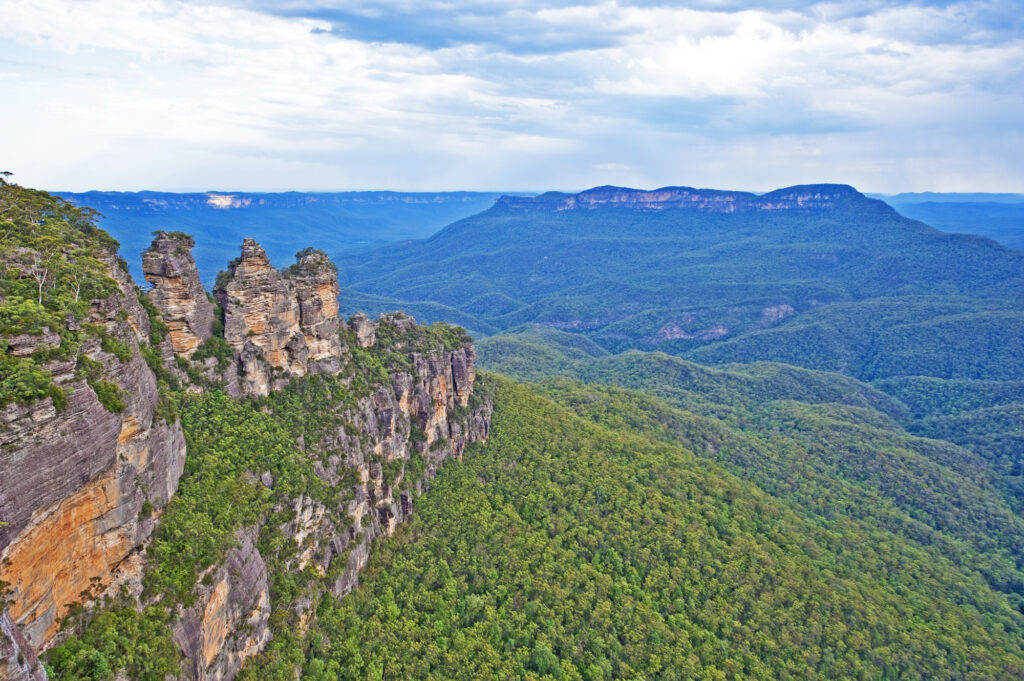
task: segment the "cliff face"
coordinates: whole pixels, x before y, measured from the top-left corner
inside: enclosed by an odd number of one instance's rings
[[[47,676],[32,647],[21,632],[5,612],[0,611],[0,679],[7,681],[44,681]]]
[[[308,250],[300,253],[299,262],[283,274],[271,265],[264,250],[251,238],[243,242],[241,258],[230,265],[225,275],[219,278],[215,295],[224,312],[224,338],[236,353],[240,394],[265,396],[271,389],[280,387],[291,377],[320,373],[338,373],[341,350],[337,335],[341,323],[338,317],[338,286],[336,269],[322,252]]]
[[[196,604],[181,613],[174,626],[174,639],[185,657],[187,678],[217,681],[233,678],[248,658],[259,652],[270,639],[271,635],[268,625],[270,606],[267,565],[255,547],[256,533],[252,527],[238,532],[238,545],[221,565],[212,567],[205,577]]]
[[[210,336],[214,317],[214,305],[208,299],[201,283],[191,251],[195,241],[187,235],[159,232],[148,250],[143,253],[142,266],[146,280],[154,286],[146,295],[161,312],[162,319],[168,327],[171,344],[174,352],[189,357]]]
[[[64,326],[0,337],[1,360],[34,361],[53,381],[52,397],[0,401],[0,579],[10,587],[8,606],[0,614],[0,681],[47,678],[36,655],[83,629],[104,606],[97,595],[119,593],[118,607],[162,608],[181,664],[180,678],[231,681],[284,626],[306,627],[316,616],[316,600],[328,592],[340,597],[354,589],[376,538],[391,534],[413,512],[415,497],[425,491],[439,466],[488,436],[491,403],[473,392],[475,351],[465,332],[450,326],[423,327],[401,313],[373,321],[357,314],[350,328],[339,317],[337,272],[324,253],[306,248],[283,273],[273,268],[259,244],[246,239],[241,256],[220,279],[216,294],[224,312],[222,338],[190,252],[193,240],[185,235],[160,233],[144,255],[151,319],[122,263],[107,252],[104,263],[112,293],[91,301],[84,317],[68,316]],[[296,459],[306,463],[311,489],[279,486],[258,457],[242,468],[242,479],[259,491],[267,505],[234,531],[234,542],[200,575],[186,597],[142,588],[160,559],[146,550],[185,469],[187,427],[174,414],[188,414],[186,394],[222,387],[235,396],[264,396],[260,413],[303,408],[302,403],[274,401],[273,390],[317,391],[326,385],[334,400],[318,404],[316,441],[295,437]],[[57,632],[71,603],[93,600],[92,608],[66,633]],[[274,603],[273,583],[280,580],[307,584],[290,600]],[[281,413],[281,427],[303,421],[305,414]],[[167,327],[166,341],[150,341],[161,323]]]
[[[360,401],[347,418],[357,429],[355,435],[340,429],[336,440],[327,445],[344,453],[344,459],[331,461],[321,472],[327,479],[338,477],[339,467],[346,466],[358,470],[360,481],[347,509],[354,522],[347,534],[329,538],[333,552],[350,551],[346,569],[333,583],[332,590],[337,597],[349,593],[358,583],[358,573],[367,563],[371,542],[381,534],[390,535],[413,511],[414,498],[427,488],[438,467],[451,458],[460,458],[469,443],[486,441],[490,425],[491,404],[485,399],[471,405],[475,355],[474,347],[468,343],[455,348],[436,349],[430,353],[411,352],[409,366],[390,373],[390,386],[382,386]],[[384,316],[373,325],[386,330],[389,346],[400,351],[414,345],[415,319]],[[421,477],[413,477],[407,462],[421,457],[426,461]],[[384,469],[395,462],[402,463],[399,474],[389,480]]]
[[[180,423],[167,423],[154,416],[159,398],[155,377],[139,354],[139,343],[148,343],[149,320],[140,305],[130,277],[112,257],[108,264],[119,291],[110,297],[93,301],[84,322],[69,320],[68,325],[77,329],[89,323],[96,331],[69,354],[41,364],[67,396],[67,404],[58,408],[50,397],[28,404],[9,403],[0,413],[0,481],[0,516],[7,525],[0,529],[0,579],[11,586],[8,614],[33,648],[40,649],[51,643],[69,603],[75,602],[96,577],[106,586],[132,563],[125,560],[152,534],[155,516],[175,490],[184,465],[185,445]],[[105,406],[81,370],[83,362],[105,378],[100,389],[117,386],[122,408]],[[61,336],[43,334],[31,351],[58,350],[62,341]]]

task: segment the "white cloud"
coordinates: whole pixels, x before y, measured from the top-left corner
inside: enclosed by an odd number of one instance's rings
[[[1024,38],[971,23],[975,2],[935,9],[915,4],[857,12],[841,3],[796,10],[719,11],[631,6],[610,2],[542,9],[531,3],[475,3],[490,13],[467,13],[459,23],[508,22],[509,33],[562,44],[558,50],[518,52],[507,45],[485,42],[435,48],[410,41],[363,41],[340,36],[327,18],[301,16],[310,4],[290,3],[295,17],[224,5],[168,0],[0,0],[0,94],[0,163],[23,182],[53,188],[579,188],[612,177],[648,186],[678,183],[767,188],[782,181],[825,181],[840,168],[864,190],[944,189],[1021,191],[1024,172],[1015,162],[1024,150]],[[369,2],[356,7],[363,15],[385,14],[396,7]],[[431,6],[409,2],[401,10],[423,12]],[[589,34],[605,36],[592,45],[581,39]]]

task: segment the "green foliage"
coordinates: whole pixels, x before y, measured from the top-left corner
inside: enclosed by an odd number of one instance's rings
[[[300,271],[299,262],[302,258],[310,256],[317,256],[322,266],[328,268],[333,272],[337,272],[337,267],[323,250],[311,247],[306,247],[296,253],[295,258],[296,262],[281,271],[286,277],[295,276]]]
[[[164,341],[168,334],[169,330],[152,301],[145,295],[139,295],[138,298],[148,317],[150,324],[150,340],[152,345],[159,346]]]
[[[144,681],[164,681],[166,676],[180,674],[179,651],[171,636],[169,615],[164,608],[156,606],[147,607],[140,612],[126,602],[109,602],[103,611],[96,613],[81,634],[72,635],[61,645],[49,653],[47,667],[50,678],[79,681],[111,681],[121,671],[128,678]]]
[[[922,436],[948,440],[969,449],[989,461],[995,470],[1002,474],[1016,497],[1024,501],[1024,462],[1021,458],[1024,446],[1024,381],[962,380],[947,380],[919,376],[875,380],[874,385],[898,398],[910,408],[914,419],[907,422],[908,430]]]
[[[677,441],[716,460],[731,471],[823,519],[841,509],[852,509],[888,530],[924,542],[945,544],[944,553],[965,566],[979,567],[996,588],[1013,590],[1022,580],[1018,545],[1024,541],[1024,531],[1003,497],[1012,497],[978,457],[949,444],[909,437],[900,426],[907,423],[915,433],[919,425],[904,404],[854,379],[775,364],[733,365],[706,368],[665,354],[634,352],[575,364],[571,374],[586,381],[643,391],[646,395],[630,393],[625,405],[618,403],[611,390],[592,385],[583,393],[568,382],[567,394],[577,394],[568,405],[610,427],[634,429]],[[558,383],[545,388],[552,397],[561,394]]]
[[[101,342],[100,346],[103,351],[114,355],[120,362],[125,363],[131,360],[134,353],[131,345],[114,337],[108,332],[106,328],[100,325],[88,324],[84,324],[83,327],[88,334],[93,335],[99,338]]]
[[[72,357],[80,343],[82,334],[91,330],[71,331],[68,321],[84,319],[92,300],[109,296],[117,290],[117,284],[110,275],[108,263],[116,254],[117,243],[95,225],[96,213],[87,209],[80,209],[45,192],[23,188],[0,177],[0,339],[10,339],[16,336],[41,336],[47,329],[59,338],[59,347],[43,343],[29,358],[11,356],[9,343],[4,342],[0,358],[4,371],[0,386],[0,404],[27,403],[50,395],[58,407],[64,404],[65,394],[51,382],[49,373],[41,367],[46,360],[57,357]],[[116,339],[104,337],[104,348],[124,359],[126,350]]]
[[[250,402],[238,402],[220,392],[183,397],[182,416],[189,455],[177,495],[165,510],[149,553],[151,562],[143,583],[148,594],[162,594],[172,602],[190,602],[198,573],[220,560],[236,542],[235,532],[242,527],[254,523],[267,512],[271,503],[271,493],[248,476],[246,472],[270,470],[280,479],[277,488],[282,494],[306,487],[311,466],[304,465],[291,434],[270,416],[260,411]]]
[[[690,351],[688,357],[702,363],[745,362],[773,360],[812,368],[851,374],[865,380],[898,376],[919,375],[959,379],[1024,379],[1024,358],[1014,350],[1014,340],[1024,335],[1024,312],[1017,301],[953,297],[915,296],[887,298],[829,305],[792,318],[775,327],[756,331]]]
[[[526,325],[505,333],[480,340],[476,345],[481,365],[491,370],[529,380],[545,377],[568,370],[577,362],[607,355],[607,351],[585,336],[566,332],[539,325]]]
[[[192,236],[184,231],[177,231],[155,230],[152,232],[152,236],[157,237],[163,235],[175,240],[193,241]]]
[[[114,413],[122,413],[126,407],[123,400],[123,392],[117,384],[109,381],[101,380],[89,382],[90,387],[94,390],[101,405],[108,411]]]
[[[4,331],[4,335],[11,336],[24,334],[35,335],[40,335],[47,326],[54,321],[51,313],[42,305],[31,299],[27,299],[12,295],[0,308],[0,326]]]
[[[80,377],[84,378],[89,386],[96,394],[99,401],[106,410],[115,413],[121,413],[126,409],[123,400],[123,391],[116,383],[106,380],[102,364],[83,354],[78,357],[77,372]]]
[[[202,343],[192,355],[192,359],[196,361],[202,361],[208,358],[213,357],[217,359],[217,367],[219,372],[222,372],[229,366],[234,355],[234,350],[223,337],[223,335],[213,335]],[[221,325],[221,334],[224,332]]]
[[[22,404],[27,404],[46,397],[51,397],[55,406],[61,409],[66,403],[66,394],[53,383],[49,372],[41,368],[29,358],[14,357],[4,352],[0,352],[0,407],[15,402]]]
[[[936,550],[837,514],[820,523],[673,443],[588,423],[519,386],[500,381],[490,443],[468,450],[462,464],[444,467],[410,524],[377,548],[357,590],[339,602],[328,596],[320,601],[317,624],[307,634],[305,670],[346,679],[379,678],[495,679],[532,678],[600,679],[851,678],[985,679],[1017,677],[1024,671],[1024,617],[1003,595],[991,591],[973,572],[955,567]],[[629,404],[608,409],[629,418]]]
[[[899,215],[881,203],[853,194],[830,208],[716,213],[694,209],[652,211],[615,208],[557,211],[554,205],[519,211],[502,205],[453,224],[427,240],[393,245],[341,263],[347,291],[342,303],[371,310],[403,308],[416,311],[418,319],[455,321],[484,335],[512,331],[511,347],[501,353],[517,365],[499,368],[522,375],[532,356],[547,361],[536,335],[516,328],[525,323],[539,324],[586,337],[607,351],[658,350],[707,363],[774,361],[849,374],[864,379],[916,374],[977,379],[1024,378],[1024,361],[1016,349],[1024,327],[1024,255],[980,238],[943,234]]]

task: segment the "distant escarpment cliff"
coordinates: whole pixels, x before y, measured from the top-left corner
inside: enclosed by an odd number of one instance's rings
[[[800,209],[830,209],[854,202],[861,208],[866,204],[892,212],[883,202],[869,199],[852,187],[838,184],[818,184],[788,187],[759,195],[747,192],[679,187],[665,187],[653,190],[646,190],[609,186],[597,187],[574,194],[550,192],[535,197],[521,196],[502,196],[495,206],[519,211],[546,211],[587,210],[618,207],[638,210],[693,209],[716,213],[728,213],[752,211],[774,211]]]
[[[342,596],[353,588],[376,537],[389,534],[408,516],[439,465],[488,437],[491,403],[474,389],[475,349],[463,330],[445,325],[421,326],[403,314],[343,321],[339,316],[337,271],[324,253],[306,248],[289,269],[276,270],[255,240],[244,241],[241,257],[220,274],[212,297],[201,285],[188,234],[160,232],[143,256],[143,270],[151,288],[143,295],[116,254],[117,243],[96,227],[90,214],[48,195],[5,183],[0,188],[0,362],[4,363],[0,393],[0,680],[56,678],[184,678],[229,681],[247,664],[263,664],[268,644],[315,619],[318,598]]]

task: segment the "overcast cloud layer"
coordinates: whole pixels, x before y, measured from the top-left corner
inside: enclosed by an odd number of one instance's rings
[[[53,189],[434,189],[569,190],[605,183],[652,188],[671,184],[757,190],[808,182],[847,182],[865,191],[1024,191],[1024,20],[1020,2],[890,2],[879,0],[815,3],[781,0],[750,3],[715,0],[688,3],[387,0],[320,1],[220,0],[0,0],[0,165],[23,184]]]

